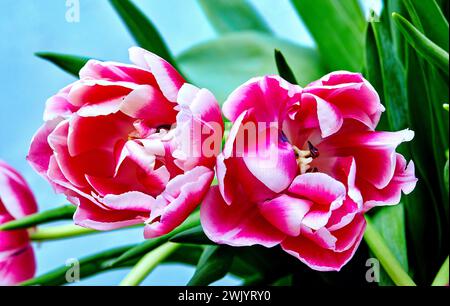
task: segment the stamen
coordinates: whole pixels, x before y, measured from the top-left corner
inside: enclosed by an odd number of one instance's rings
[[[301,150],[295,146],[293,146],[297,162],[298,167],[300,168],[300,172],[301,174],[318,172],[318,168],[315,167],[311,169],[310,163],[316,158],[319,157],[320,154],[318,149],[312,145],[312,143],[308,141],[308,150]]]
[[[319,157],[320,154],[318,149],[312,145],[312,144],[309,140],[308,142],[308,147],[312,157],[315,158]]]

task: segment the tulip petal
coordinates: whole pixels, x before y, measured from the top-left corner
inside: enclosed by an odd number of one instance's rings
[[[201,207],[201,222],[206,235],[213,241],[220,244],[227,244],[233,246],[242,246],[261,245],[267,247],[272,247],[280,243],[285,235],[275,227],[270,224],[260,213],[256,204],[253,204],[242,196],[236,197],[234,202],[230,205],[226,204],[220,194],[218,187],[212,187],[206,197]]]
[[[260,204],[259,205],[259,209],[261,213],[271,224],[275,226],[281,231],[290,236],[299,236],[303,219],[314,204],[310,201],[297,198],[283,194],[278,197]]]
[[[145,238],[151,238],[167,234],[181,224],[194,210],[198,206],[209,189],[214,176],[214,172],[206,167],[199,166],[187,172],[172,179],[168,184],[165,191],[157,198],[160,202],[164,199],[165,207],[157,207],[159,211],[156,217],[152,211],[152,218],[148,220],[149,224],[145,226],[144,233]]]
[[[148,51],[138,47],[133,47],[129,49],[130,60],[138,66],[151,72],[165,97],[172,102],[176,102],[179,90],[185,82],[181,75],[168,62],[156,55]]]

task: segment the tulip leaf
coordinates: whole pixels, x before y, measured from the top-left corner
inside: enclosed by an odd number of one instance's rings
[[[85,57],[72,55],[49,52],[38,52],[34,54],[41,58],[51,62],[66,72],[73,75],[73,76],[77,77],[79,76],[79,72],[84,65],[88,62],[89,58]]]
[[[373,215],[372,220],[373,224],[377,229],[386,244],[401,266],[405,271],[409,271],[407,248],[405,226],[405,217],[403,204],[390,207],[384,207],[380,209]],[[380,280],[380,285],[394,285],[388,275],[383,270]]]
[[[100,252],[83,258],[79,260],[79,267],[80,269],[79,274],[82,279],[111,269],[112,267],[109,263],[110,260],[115,258],[133,247],[133,245],[127,246],[119,247]],[[49,272],[22,283],[20,284],[23,286],[34,286],[38,285],[51,286],[57,286],[66,284],[68,281],[67,274],[72,267],[64,265]],[[118,267],[129,266],[131,263],[125,263],[121,266],[115,266]]]
[[[233,253],[231,248],[227,246],[207,246],[199,260],[196,270],[193,276],[189,282],[188,281],[188,286],[206,286],[214,282],[223,278],[228,273],[233,261]]]
[[[147,240],[143,242],[128,250],[122,254],[115,260],[110,264],[113,266],[119,265],[125,262],[138,258],[140,258],[154,249],[160,246],[169,240],[173,236],[186,230],[197,226],[200,224],[199,217],[199,213],[197,212],[193,214],[181,225],[168,234],[163,236]]]
[[[196,226],[198,227],[191,228],[174,235],[174,236],[169,239],[172,242],[187,244],[195,244],[206,245],[215,244],[207,237],[202,228],[202,226]]]
[[[210,89],[222,104],[231,92],[243,83],[256,76],[261,76],[271,74],[277,74],[277,68],[273,56],[273,50],[278,49],[283,53],[298,78],[300,85],[305,85],[321,77],[324,73],[320,60],[313,49],[307,48],[264,34],[253,32],[245,32],[228,34],[214,40],[195,46],[178,57],[178,62],[189,78],[197,85]]]
[[[386,107],[386,114],[391,130],[397,130],[408,128],[408,114],[407,99],[406,84],[404,68],[398,57],[392,41],[391,34],[389,27],[389,19],[386,9],[378,22],[371,22],[369,32],[372,30],[378,52],[381,74],[383,81],[383,91],[384,103]]]
[[[277,67],[279,75],[283,78],[289,82],[293,84],[298,84],[298,83],[294,74],[288,64],[284,56],[281,51],[276,49],[275,52],[275,60]]]
[[[127,27],[129,31],[139,45],[141,47],[158,55],[176,67],[176,64],[169,50],[160,34],[154,25],[131,0],[110,0],[111,4],[119,15]]]
[[[200,5],[212,25],[218,33],[225,34],[230,32],[249,31],[255,31],[267,33],[271,33],[270,28],[264,20],[251,4],[246,0],[199,0]]]
[[[413,48],[424,57],[427,61],[443,71],[448,77],[449,74],[449,54],[445,50],[441,48],[429,39],[422,33],[416,28],[407,20],[399,14],[394,13],[392,16],[400,30],[403,34],[406,39]]]
[[[366,23],[360,7],[357,0],[336,1],[334,0],[291,0],[293,5],[314,38],[322,58],[326,64],[329,71],[340,70],[360,71],[363,66],[364,42]]]
[[[414,12],[411,17],[413,17],[413,24],[432,41],[447,52],[449,51],[449,24],[441,9],[435,0],[429,0],[425,1],[421,0],[403,0],[409,12]]]
[[[444,168],[444,183],[446,187],[447,191],[448,194],[449,190],[449,160],[447,160],[447,161]]]
[[[23,218],[8,222],[0,226],[0,231],[14,230],[19,229],[30,228],[39,225],[55,221],[63,220],[72,219],[76,209],[75,205],[67,205],[60,207],[56,208],[30,215]]]

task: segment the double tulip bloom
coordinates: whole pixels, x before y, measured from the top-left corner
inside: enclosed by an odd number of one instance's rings
[[[183,222],[201,202],[201,220],[205,232],[214,242],[236,246],[261,245],[271,247],[278,245],[314,269],[323,271],[338,270],[349,261],[360,243],[365,227],[364,213],[374,206],[398,204],[402,193],[410,193],[415,187],[414,163],[409,163],[395,151],[398,145],[413,138],[413,131],[379,132],[375,130],[384,109],[375,90],[361,75],[345,72],[333,73],[303,88],[275,76],[252,79],[232,93],[223,107],[223,113],[233,124],[222,152],[220,148],[224,129],[220,107],[212,94],[187,83],[173,67],[158,56],[139,48],[131,48],[130,53],[131,65],[108,62],[89,61],[80,73],[80,80],[68,86],[47,101],[43,126],[34,137],[28,159],[36,170],[78,207],[74,219],[77,224],[100,230],[108,230],[145,222],[145,238],[152,238],[168,233]],[[215,166],[219,185],[211,187]]]
[[[283,249],[315,270],[324,271],[340,270],[352,257],[361,241],[365,227],[364,213],[374,206],[399,204],[402,191],[407,194],[415,188],[414,163],[407,164],[403,156],[395,152],[398,145],[413,138],[414,132],[407,130],[396,132],[380,132],[374,131],[384,109],[375,90],[361,75],[345,72],[335,72],[303,88],[290,84],[276,75],[251,80],[236,90],[224,104],[223,111],[226,117],[234,123],[223,151],[218,158],[217,165],[218,187],[213,187],[204,201],[201,212],[203,228],[210,239],[216,242],[237,246],[261,245],[271,247],[280,244]],[[246,141],[255,137],[258,141]]]
[[[9,285],[14,285],[33,277],[35,273],[36,267],[34,253],[29,238],[28,232],[25,230],[0,231],[0,286]],[[0,225],[18,219],[22,218],[27,215],[35,213],[37,210],[36,202],[32,193],[22,176],[15,170],[4,162],[0,161]]]
[[[197,206],[208,191],[214,176],[215,155],[219,152],[222,137],[223,123],[219,106],[212,94],[207,89],[199,89],[187,83],[171,65],[156,55],[139,48],[130,48],[130,59],[136,65],[128,65],[110,62],[89,61],[80,72],[80,80],[68,86],[47,101],[44,117],[45,122],[32,141],[28,159],[33,167],[49,181],[57,191],[63,192],[70,202],[78,206],[74,219],[76,224],[99,230],[108,230],[146,222],[145,237],[149,238],[166,234],[182,223]]]

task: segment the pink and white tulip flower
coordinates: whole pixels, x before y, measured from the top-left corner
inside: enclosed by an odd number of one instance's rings
[[[215,160],[220,148],[223,130],[223,123],[219,106],[214,96],[207,89],[200,89],[186,83],[179,73],[167,62],[154,54],[140,48],[130,48],[131,65],[112,62],[89,61],[80,72],[80,79],[62,90],[47,101],[44,117],[45,123],[37,133],[32,142],[28,158],[32,166],[50,182],[56,190],[65,194],[70,202],[78,206],[74,219],[78,225],[99,230],[108,230],[146,222],[145,237],[149,238],[166,234],[182,223],[198,205],[208,190],[213,179]]]
[[[34,252],[32,248],[27,230],[0,231],[0,286],[11,285],[15,285],[33,277],[35,273],[36,267]],[[35,199],[24,178],[15,170],[4,162],[0,161],[0,225],[14,220],[22,218],[37,211],[37,205]]]
[[[375,131],[384,108],[376,91],[360,74],[345,72],[334,72],[303,88],[291,84],[277,76],[270,76],[252,79],[233,92],[223,106],[223,112],[233,125],[223,151],[218,158],[216,167],[219,185],[210,190],[201,208],[201,221],[206,234],[212,240],[218,243],[239,246],[259,245],[273,247],[280,244],[283,250],[299,259],[313,269],[321,271],[338,271],[351,259],[360,244],[366,225],[363,213],[375,206],[399,204],[402,191],[405,195],[413,191],[417,182],[413,162],[407,163],[404,157],[395,151],[402,142],[413,140],[413,131],[385,132]]]

